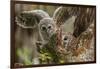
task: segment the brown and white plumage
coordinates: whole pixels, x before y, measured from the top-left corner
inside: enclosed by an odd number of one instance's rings
[[[85,31],[81,34],[80,35],[78,38],[76,38],[71,34],[67,33],[62,35],[64,38],[63,39],[63,44],[65,47],[67,56],[66,54],[67,60],[67,62],[77,62],[90,61],[94,61],[94,54],[95,56],[94,49],[95,49],[94,44],[96,44],[92,41],[94,41],[94,22],[91,24],[90,25],[87,29],[86,31]],[[65,37],[66,39],[65,41],[64,39]]]
[[[61,6],[63,7],[58,7],[55,11],[52,17],[48,16],[50,15],[44,11],[38,10],[36,10],[24,12],[20,14],[16,17],[16,24],[23,29],[31,29],[33,33],[32,32],[32,37],[28,36],[30,37],[29,40],[30,45],[34,45],[34,53],[37,53],[37,41],[39,42],[40,40],[40,45],[42,44],[43,47],[42,48],[50,47],[51,51],[50,49],[51,54],[52,52],[53,49],[57,57],[59,56],[57,55],[62,56],[59,59],[64,56],[65,62],[76,62],[89,61],[93,61],[93,56],[95,55],[89,56],[90,53],[93,53],[94,49],[93,47],[92,50],[91,50],[91,46],[94,46],[93,44],[91,45],[92,42],[91,39],[93,39],[94,31],[94,26],[95,16],[95,10],[94,8],[78,7],[65,7]],[[62,28],[61,24],[62,26],[71,16],[76,16],[76,18],[74,24],[74,31],[73,33],[63,32]],[[35,54],[33,59],[38,58],[38,55]],[[87,57],[90,57],[90,59],[87,59]],[[90,51],[93,51],[92,52],[88,52]],[[92,24],[91,24],[92,22],[94,23]],[[51,36],[54,35],[56,36]],[[55,47],[51,47],[52,46],[53,46]],[[65,58],[67,58],[66,60]],[[33,31],[34,30],[36,31]],[[53,37],[55,38],[52,38]],[[55,42],[52,42],[53,41]],[[87,53],[84,53],[85,52]],[[55,58],[54,59],[55,61]]]

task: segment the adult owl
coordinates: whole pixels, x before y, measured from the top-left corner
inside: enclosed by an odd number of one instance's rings
[[[34,55],[30,58],[33,62],[33,64],[39,64],[38,53],[37,49],[38,45],[41,46],[38,44],[43,44],[43,45],[47,44],[50,39],[51,38],[53,34],[55,34],[57,29],[63,24],[64,24],[66,20],[70,17],[69,13],[67,11],[66,7],[58,7],[55,11],[52,17],[50,17],[48,13],[42,10],[36,10],[28,11],[24,11],[20,13],[16,16],[16,20],[15,20],[17,27],[16,31],[16,35],[15,40],[16,38],[16,44],[21,44],[21,48],[25,48],[25,47],[30,50],[30,53]],[[19,61],[18,62],[25,63],[24,61],[26,60],[24,59],[23,59],[19,53],[18,54]],[[21,40],[19,39],[22,38]]]

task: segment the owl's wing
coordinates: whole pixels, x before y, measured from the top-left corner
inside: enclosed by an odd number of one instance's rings
[[[49,14],[42,10],[33,10],[31,11],[24,11],[17,15],[15,19],[16,24],[21,27],[24,28],[32,28],[37,27],[38,24],[41,19],[46,18],[51,16],[47,15]],[[28,19],[25,19],[26,17]],[[24,16],[25,18],[23,18]]]
[[[57,26],[60,27],[61,24],[62,26],[71,15],[69,14],[68,9],[67,7],[61,7],[63,6],[59,7],[55,10],[55,11],[53,15],[53,18]]]
[[[86,49],[90,49],[90,48],[94,47],[95,41],[94,42],[95,36],[94,38],[95,34],[95,25],[94,20],[87,29],[87,30],[80,34],[80,35],[77,39],[76,50],[75,54],[76,52],[76,55],[80,54],[86,50]],[[92,51],[93,51],[93,50],[92,49]]]
[[[63,28],[66,27],[64,28],[69,27],[71,27],[67,25],[70,24],[73,22],[73,28],[74,30],[70,32],[73,32],[73,35],[76,37],[78,37],[81,33],[85,31],[95,18],[96,16],[95,14],[96,10],[95,12],[95,7],[87,7],[89,8],[85,7],[81,7],[75,6],[76,7],[66,6],[68,7],[60,6],[62,7],[58,7],[54,13],[53,18],[54,19],[57,26],[60,27],[62,25],[64,25]],[[72,19],[74,15],[75,19],[73,19],[70,21],[69,21],[71,17]]]
[[[89,8],[85,7],[78,7],[78,10],[75,12],[78,12],[78,15],[76,19],[75,20],[74,25],[74,29],[73,34],[75,37],[79,37],[81,33],[85,31],[89,26],[91,24],[93,20],[95,20],[96,15],[95,12],[96,14],[95,7],[87,7]],[[72,9],[72,11],[73,11],[73,10]]]

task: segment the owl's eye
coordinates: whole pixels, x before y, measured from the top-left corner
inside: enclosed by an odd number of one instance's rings
[[[46,30],[46,26],[45,28],[43,25],[42,30]]]
[[[64,40],[67,40],[69,38],[65,37]]]
[[[48,26],[49,29],[51,29],[51,26]]]

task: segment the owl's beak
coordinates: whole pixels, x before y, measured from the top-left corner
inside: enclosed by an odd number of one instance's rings
[[[49,34],[50,34],[48,30],[46,28],[45,30],[45,35],[46,33],[47,37],[51,37],[50,36]]]

